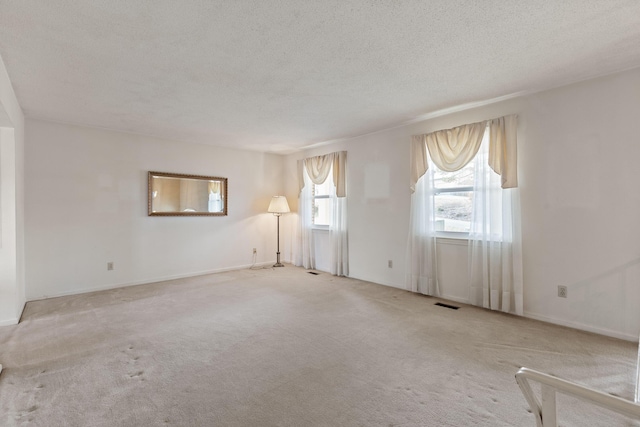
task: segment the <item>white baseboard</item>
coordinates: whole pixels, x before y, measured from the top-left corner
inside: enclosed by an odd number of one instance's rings
[[[525,312],[524,317],[549,323],[572,328],[575,329],[633,342],[638,342],[638,336],[633,334],[616,331],[605,328],[595,327],[584,323],[568,321],[552,317],[529,312]],[[369,282],[401,289],[405,289],[404,286],[399,286],[396,284],[385,282],[378,279],[360,276],[361,277],[352,276],[348,276],[352,278]],[[437,298],[439,298],[465,304],[470,304],[469,300],[449,295],[442,295]]]
[[[358,277],[349,275],[349,277],[355,279],[369,282],[386,286],[392,287],[397,289],[406,290],[404,284],[400,285],[394,283],[382,281],[378,279],[376,279],[365,277]],[[440,295],[434,298],[442,299],[463,304],[471,304],[467,299],[458,297],[450,295]]]
[[[442,295],[438,297],[436,298],[438,298],[455,302],[468,305],[471,305],[468,299],[458,297],[450,295]]]
[[[18,324],[22,318],[22,316],[26,307],[26,303],[27,303],[26,299],[25,299],[22,304],[22,307],[19,313],[18,314]]]
[[[126,287],[180,279],[237,270],[247,269],[253,266],[265,266],[272,265],[277,261],[273,260],[271,261],[223,268],[177,275],[159,277],[132,282],[128,282],[112,284],[77,290],[39,296],[33,297],[29,297],[27,301],[36,301],[65,296],[82,294]],[[0,327],[2,324],[0,321]]]
[[[15,325],[19,323],[23,313],[26,306],[26,301],[22,302],[22,307],[19,312],[17,317],[16,318],[12,318],[1,320],[0,321],[0,327],[4,326],[8,326]]]
[[[6,326],[15,325],[19,323],[19,318],[9,318],[11,319],[0,320],[0,327],[2,326]]]
[[[523,317],[525,317],[541,321],[584,331],[598,334],[633,342],[638,342],[638,336],[631,334],[619,332],[605,328],[595,327],[587,324],[559,319],[551,316],[547,316],[529,312],[525,312]]]
[[[536,313],[525,312],[524,317],[549,323],[572,328],[575,329],[633,342],[638,342],[638,336],[630,333],[625,333],[604,328],[596,327],[586,324],[578,322],[567,321],[549,316],[540,315]],[[405,290],[404,286],[398,286],[397,284],[389,283],[376,279],[365,277],[348,276],[355,279],[356,279],[383,285]],[[439,298],[465,304],[470,304],[469,300],[449,295],[442,295],[437,298]]]
[[[359,276],[351,275],[351,273],[348,277],[354,279],[373,283],[391,287],[399,289],[405,289],[403,285],[399,285],[394,283],[383,281],[376,279],[363,276]]]

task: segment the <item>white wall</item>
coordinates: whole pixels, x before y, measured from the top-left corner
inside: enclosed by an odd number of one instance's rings
[[[406,130],[402,128],[378,134],[356,138],[327,146],[288,156],[285,180],[286,192],[292,211],[297,211],[297,190],[296,159],[336,151],[347,150],[348,219],[350,276],[390,286],[402,287],[404,282],[404,267],[407,235],[408,231],[409,194],[408,185],[409,144],[404,142]],[[370,173],[372,171],[386,170],[388,174],[382,174],[387,181],[382,183],[377,179],[372,179]],[[284,219],[290,222],[288,232],[294,233],[296,219],[294,214]],[[289,238],[285,254],[293,256],[292,244],[294,239]],[[388,269],[388,260],[392,260],[395,267]],[[379,186],[387,189],[383,194],[378,191]]]
[[[410,201],[409,184],[409,145],[411,135],[429,132],[514,113],[519,114],[519,172],[522,207],[524,267],[524,307],[526,316],[613,336],[637,340],[640,329],[640,193],[637,187],[640,180],[640,68],[625,72],[442,116],[421,122],[312,149],[288,157],[286,174],[287,194],[290,202],[297,197],[295,161],[300,158],[341,150],[348,150],[348,187],[350,276],[396,287],[403,288]],[[438,244],[440,283],[443,295],[458,301],[467,302],[466,274],[467,246],[448,242]],[[371,171],[388,170],[388,193],[372,196]],[[557,285],[568,285],[568,299],[557,298]],[[288,231],[292,232],[295,220],[292,215]],[[387,268],[388,259],[394,260],[394,268]]]
[[[25,302],[24,247],[24,195],[23,187],[24,117],[17,100],[3,62],[0,57],[0,243],[0,325],[14,324],[19,321]]]
[[[330,253],[327,249],[331,244],[329,230],[323,229],[315,229],[311,232],[313,233],[315,255],[315,266],[316,270],[328,272],[331,270],[331,258]]]
[[[258,248],[257,262],[275,262],[276,242],[276,219],[266,212],[270,199],[283,188],[283,156],[219,148],[204,145],[186,144],[123,133],[33,120],[26,120],[26,226],[27,296],[29,300],[101,289],[247,266],[252,264],[252,248]],[[228,177],[228,217],[147,217],[147,174],[149,170]],[[115,270],[107,271],[107,262],[114,262]]]

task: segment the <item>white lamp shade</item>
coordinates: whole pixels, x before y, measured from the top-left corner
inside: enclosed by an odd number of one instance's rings
[[[273,196],[269,205],[268,210],[269,213],[286,213],[290,212],[290,209],[287,200],[285,196]]]

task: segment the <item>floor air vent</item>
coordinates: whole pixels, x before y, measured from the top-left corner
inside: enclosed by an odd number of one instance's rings
[[[308,271],[308,274],[317,275],[321,274],[317,272],[310,271],[309,273]]]
[[[439,303],[435,303],[436,306],[439,306],[455,310],[457,310],[460,308],[458,307],[438,302]]]

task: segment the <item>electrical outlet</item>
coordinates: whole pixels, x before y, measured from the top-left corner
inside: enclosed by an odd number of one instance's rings
[[[253,248],[253,252],[251,253],[256,254],[257,254],[257,249],[255,248]]]
[[[392,260],[388,260],[388,268],[393,268],[393,262]]]
[[[107,270],[114,270],[114,262],[107,262]]]
[[[567,298],[567,294],[568,290],[567,291],[567,286],[558,286],[558,297],[565,298]]]

